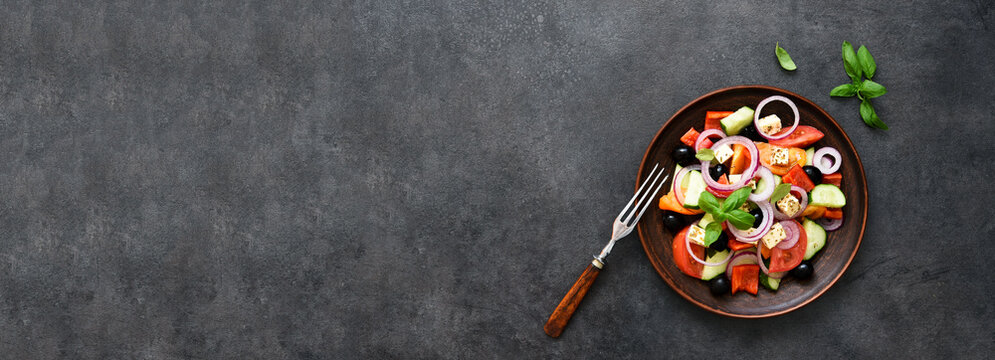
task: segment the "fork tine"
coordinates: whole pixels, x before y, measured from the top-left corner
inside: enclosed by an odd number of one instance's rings
[[[645,203],[639,213],[633,221],[633,224],[637,223],[643,214],[650,205],[655,203],[651,200],[655,198],[659,191],[669,178],[670,174],[668,174],[657,186],[656,190],[654,190],[652,195],[650,196],[650,200]]]
[[[638,190],[630,200],[630,201],[622,210],[617,217],[615,221],[619,221],[629,208],[635,201],[639,194],[641,193],[648,183],[644,183]],[[659,165],[659,163],[657,163],[651,172],[648,177],[653,176]]]
[[[634,197],[634,198],[642,192],[642,196],[633,209],[626,218],[623,222],[627,227],[632,218],[636,213],[641,204],[642,204],[649,194],[649,191],[643,193],[642,191],[646,184],[644,184],[639,190]],[[650,190],[656,184],[658,179],[665,171],[660,171],[653,180],[652,182],[647,182],[650,186]],[[648,179],[652,176],[652,172],[647,178]],[[668,176],[669,179],[669,173]]]

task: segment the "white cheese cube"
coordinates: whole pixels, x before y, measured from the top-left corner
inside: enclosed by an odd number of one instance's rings
[[[768,249],[772,249],[779,243],[786,238],[786,234],[783,227],[778,223],[774,223],[768,233],[763,236],[761,240],[763,241],[765,245]]]
[[[705,230],[697,225],[691,225],[689,229],[686,234],[686,236],[691,243],[695,243],[701,246],[705,246]]]
[[[770,159],[772,165],[787,166],[789,162],[789,151],[787,148],[771,145],[771,161]]]
[[[796,197],[789,193],[776,203],[777,208],[784,214],[792,217],[797,214],[800,210],[800,202]]]
[[[715,160],[719,163],[724,163],[728,160],[733,156],[733,152],[732,148],[728,145],[723,145],[714,151]]]
[[[776,134],[778,132],[782,129],[781,120],[777,115],[771,115],[758,119],[758,130],[765,134],[770,135]]]

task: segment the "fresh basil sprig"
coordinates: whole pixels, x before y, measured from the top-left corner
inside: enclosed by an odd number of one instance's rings
[[[710,161],[714,160],[715,157],[714,152],[712,149],[702,149],[697,152],[695,156],[698,160],[705,161]]]
[[[830,96],[837,97],[858,97],[861,101],[860,114],[864,122],[871,127],[886,130],[890,127],[883,123],[874,110],[869,99],[876,98],[888,92],[884,86],[871,80],[876,71],[876,62],[865,46],[861,45],[857,52],[849,42],[844,41],[842,45],[842,55],[844,62],[844,70],[851,79],[852,83],[839,85],[831,90]]]
[[[770,197],[770,202],[775,203],[781,200],[785,196],[790,193],[791,185],[786,183],[783,183],[776,186],[773,191]]]
[[[778,60],[781,67],[786,70],[791,71],[798,69],[797,67],[786,50],[779,46],[779,43],[776,43],[775,54]]]
[[[721,222],[727,221],[737,228],[742,230],[746,230],[752,227],[755,218],[750,213],[740,209],[747,199],[752,190],[748,186],[735,191],[721,204],[715,196],[706,191],[702,193],[699,199],[699,205],[702,210],[711,215],[716,220],[706,226],[705,243],[706,247],[710,245],[721,235]]]

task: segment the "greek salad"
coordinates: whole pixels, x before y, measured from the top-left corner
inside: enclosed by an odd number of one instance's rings
[[[663,224],[675,234],[672,241],[673,261],[684,274],[707,282],[711,292],[717,296],[745,292],[756,295],[760,286],[776,293],[783,278],[809,279],[813,274],[813,258],[826,244],[827,232],[841,228],[846,197],[840,188],[842,180],[840,171],[842,156],[836,148],[817,146],[824,134],[812,126],[801,125],[797,106],[784,96],[771,96],[756,104],[756,109],[745,106],[733,111],[707,111],[701,132],[693,127],[684,134],[671,154],[676,164],[671,189],[659,201]],[[782,102],[790,109],[794,119],[787,124],[776,114],[761,116],[762,109],[773,102]]]

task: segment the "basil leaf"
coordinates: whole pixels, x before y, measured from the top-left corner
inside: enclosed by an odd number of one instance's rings
[[[714,151],[710,149],[702,149],[697,152],[695,156],[698,160],[706,161],[710,161],[714,160],[715,156],[714,155]]]
[[[884,86],[870,80],[864,80],[861,85],[860,90],[861,95],[866,98],[873,98],[878,97],[885,94],[887,91]]]
[[[722,210],[727,213],[739,208],[740,208],[747,199],[750,194],[752,189],[746,187],[738,189],[731,194],[722,205]]]
[[[704,241],[706,247],[710,246],[714,242],[718,239],[722,232],[722,228],[719,222],[712,222],[707,225],[705,230],[706,230]]]
[[[791,71],[796,70],[796,66],[790,56],[783,48],[779,46],[779,43],[776,43],[775,53],[781,67],[786,70]]]
[[[755,220],[753,215],[745,211],[739,209],[735,209],[729,213],[728,222],[737,228],[741,230],[746,230],[751,228]]]
[[[720,212],[720,206],[716,197],[707,191],[703,191],[699,199],[699,207],[706,212],[711,213],[715,216]]]
[[[865,46],[861,45],[856,54],[857,58],[861,65],[864,74],[868,79],[872,78],[876,70],[876,65],[874,59]]]
[[[855,82],[859,81],[862,74],[861,66],[850,42],[844,41],[842,45],[842,55],[844,62],[844,67],[846,72],[851,78]]]
[[[783,183],[776,186],[770,198],[770,203],[773,204],[780,200],[789,193],[790,193],[791,185],[786,183]]]
[[[869,100],[864,100],[861,104],[860,109],[860,113],[863,120],[867,125],[876,128],[887,130],[888,126],[881,121],[874,110]]]
[[[830,96],[839,97],[851,97],[855,95],[858,91],[858,87],[852,84],[844,84],[838,86],[831,90]]]

